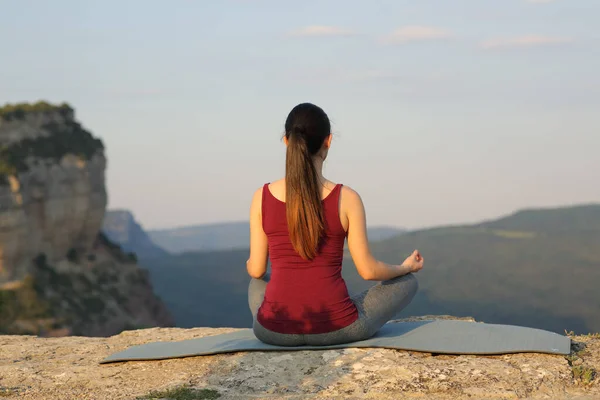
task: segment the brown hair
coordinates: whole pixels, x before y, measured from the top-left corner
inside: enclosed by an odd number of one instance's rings
[[[288,116],[285,125],[285,136],[288,141],[286,160],[286,213],[290,240],[296,251],[305,259],[311,259],[316,256],[324,229],[324,216],[318,174],[312,158],[320,151],[324,142],[331,133],[329,118],[325,112],[317,106],[309,103],[303,103],[294,107]]]

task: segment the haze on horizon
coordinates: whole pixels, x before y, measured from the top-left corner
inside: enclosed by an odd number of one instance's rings
[[[600,4],[597,0],[508,0],[500,2],[422,0],[418,1],[321,1],[285,2],[273,0],[169,1],[86,2],[67,0],[49,2],[0,0],[3,17],[0,33],[4,40],[0,73],[0,103],[27,101],[70,102],[84,126],[103,139],[107,149],[109,208],[129,208],[147,229],[246,219],[252,193],[264,183],[283,177],[285,150],[281,138],[285,116],[296,103],[310,101],[323,107],[332,120],[335,137],[325,171],[327,177],[355,188],[364,197],[369,223],[410,228],[477,221],[499,216],[523,208],[600,202],[600,74],[600,32],[597,27]]]

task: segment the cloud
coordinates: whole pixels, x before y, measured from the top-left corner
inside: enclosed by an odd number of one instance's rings
[[[294,31],[289,33],[290,36],[303,37],[316,37],[339,36],[348,36],[356,34],[352,31],[347,29],[333,26],[307,26]]]
[[[531,3],[538,4],[542,4],[554,2],[556,0],[526,0],[526,2]]]
[[[524,36],[509,38],[498,38],[485,41],[481,43],[481,47],[485,49],[506,48],[516,48],[531,47],[563,44],[572,42],[573,38],[561,37],[555,37],[539,35],[528,35]]]
[[[395,44],[399,44],[417,41],[443,39],[450,36],[449,32],[440,28],[414,25],[412,26],[406,26],[397,29],[389,35],[383,38],[383,43]]]

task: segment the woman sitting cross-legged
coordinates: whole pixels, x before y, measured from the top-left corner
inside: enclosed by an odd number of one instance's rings
[[[287,346],[340,344],[367,339],[410,303],[418,289],[417,281],[413,274],[423,268],[423,258],[416,249],[401,265],[389,265],[375,259],[370,252],[367,239],[365,210],[360,195],[347,186],[333,183],[322,176],[322,166],[331,145],[332,136],[328,117],[322,109],[310,103],[297,105],[286,119],[284,142],[287,148],[285,178],[263,186],[253,196],[250,215],[250,256],[247,262],[247,271],[252,278],[249,288],[249,305],[254,319],[253,330],[258,339],[269,344]],[[341,274],[344,246],[346,239],[354,263],[362,279],[381,282],[351,298]],[[270,276],[266,274],[268,257],[272,263]]]

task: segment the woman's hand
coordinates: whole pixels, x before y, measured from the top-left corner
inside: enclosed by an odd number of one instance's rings
[[[406,259],[401,265],[408,269],[408,271],[412,273],[420,271],[423,267],[423,258],[421,254],[420,254],[418,250],[414,250],[414,252],[408,257]]]

